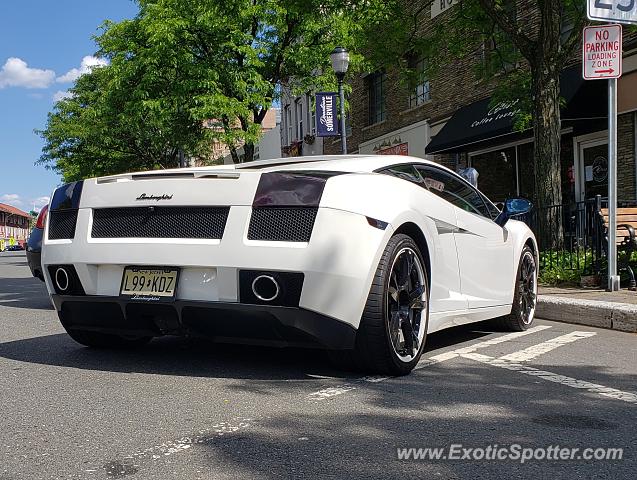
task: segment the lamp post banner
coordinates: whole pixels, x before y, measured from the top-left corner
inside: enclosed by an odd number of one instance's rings
[[[316,93],[316,121],[317,137],[330,137],[339,135],[337,108],[337,98],[338,94],[333,92],[323,92],[319,93]]]

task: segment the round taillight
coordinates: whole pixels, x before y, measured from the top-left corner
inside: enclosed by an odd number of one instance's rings
[[[47,215],[48,211],[48,205],[45,205],[40,211],[40,212],[37,218],[36,224],[36,228],[43,229],[44,229]]]

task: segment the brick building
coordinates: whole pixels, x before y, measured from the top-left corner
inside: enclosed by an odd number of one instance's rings
[[[407,59],[413,69],[422,72],[415,82],[405,83],[397,71],[383,70],[348,78],[353,90],[349,100],[351,129],[348,135],[349,153],[403,154],[431,159],[454,169],[471,166],[478,170],[480,188],[496,202],[517,195],[533,198],[533,152],[532,131],[516,132],[513,128],[516,101],[492,106],[491,97],[503,72],[481,79],[476,76],[476,66],[489,53],[477,48],[475,54],[451,60],[430,79],[424,73],[424,59]],[[607,82],[599,80],[583,82],[580,63],[578,52],[562,74],[562,97],[566,100],[562,115],[562,170],[564,203],[583,200],[599,193],[606,197],[607,182]],[[637,35],[624,35],[624,76],[619,80],[618,125],[618,199],[633,202],[637,199],[637,141]],[[449,1],[442,11],[438,2],[433,2],[428,22],[444,21],[454,3]],[[323,154],[340,153],[340,140],[328,138],[323,143]]]
[[[9,245],[18,244],[23,245],[28,238],[31,216],[27,213],[13,206],[2,203],[0,203],[0,247],[5,248]]]

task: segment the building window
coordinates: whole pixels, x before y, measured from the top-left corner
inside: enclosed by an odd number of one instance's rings
[[[372,125],[384,121],[386,118],[386,107],[385,103],[386,87],[386,73],[382,72],[376,72],[367,77],[368,94],[369,102],[369,124]]]
[[[298,98],[295,102],[296,115],[297,125],[297,139],[301,140],[304,136],[303,123],[304,123],[303,118],[303,103],[302,98]]]
[[[313,103],[313,95],[307,93],[307,106],[309,118],[309,123],[308,127],[312,135],[316,135],[316,111],[315,106]]]
[[[412,108],[418,106],[430,100],[430,83],[426,73],[426,63],[424,59],[419,59],[413,58],[409,60],[409,67],[411,71],[410,84],[409,107]]]
[[[508,73],[516,69],[519,57],[519,53],[516,47],[502,30],[496,27],[492,35],[483,42],[481,51],[482,77],[486,79],[491,78],[492,76],[504,73]]]
[[[482,47],[481,58],[482,56],[482,79],[490,79],[492,76],[510,72],[516,69],[520,58],[520,54],[516,47],[505,32],[495,23],[490,30],[490,34],[485,35]],[[512,23],[518,22],[516,2],[504,0],[503,5],[503,15],[509,18]]]
[[[292,120],[291,110],[290,105],[286,105],[285,108],[285,124],[287,128],[287,133],[286,144],[289,145],[291,144],[293,139],[292,137],[293,133]]]

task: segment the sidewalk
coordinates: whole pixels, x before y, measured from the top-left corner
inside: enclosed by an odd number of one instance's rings
[[[637,333],[637,292],[629,291],[625,289],[617,292],[609,292],[599,289],[566,288],[550,287],[540,287],[536,315],[539,318],[564,322]]]

